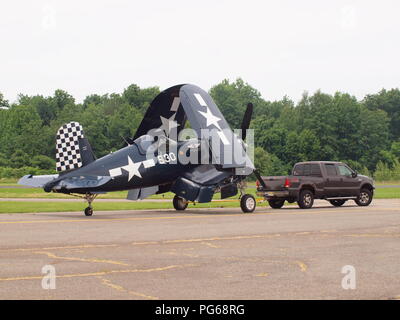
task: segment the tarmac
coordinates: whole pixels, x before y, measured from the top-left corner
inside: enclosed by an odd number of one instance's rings
[[[244,215],[239,208],[219,209],[192,209],[182,212],[171,210],[156,210],[97,212],[91,217],[75,212],[0,215],[0,299],[257,299],[400,299],[400,199],[376,200],[368,207],[357,207],[352,200],[337,209],[324,201],[317,201],[313,209],[303,210],[291,205],[277,210],[260,204],[254,213]]]

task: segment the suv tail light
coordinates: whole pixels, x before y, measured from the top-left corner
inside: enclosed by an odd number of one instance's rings
[[[289,179],[287,178],[285,179],[284,188],[289,188],[291,185],[291,183]]]
[[[260,183],[258,179],[256,181],[256,187],[258,188],[260,185]]]

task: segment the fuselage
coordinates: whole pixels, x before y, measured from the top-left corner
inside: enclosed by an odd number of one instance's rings
[[[171,183],[181,175],[183,171],[196,166],[196,164],[182,164],[178,158],[178,154],[183,147],[184,143],[180,143],[169,148],[159,148],[153,152],[149,152],[150,145],[144,147],[137,143],[133,144],[105,156],[83,167],[61,175],[57,180],[62,182],[63,180],[74,179],[80,177],[111,177],[108,182],[99,186],[83,186],[72,190],[64,191],[70,193],[77,193],[119,191],[139,188],[143,188]],[[64,192],[62,188],[56,192]]]

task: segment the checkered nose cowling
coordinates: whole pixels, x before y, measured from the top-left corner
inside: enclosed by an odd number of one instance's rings
[[[82,127],[78,122],[71,122],[64,125],[58,130],[56,138],[56,169],[58,172],[62,172],[78,168],[82,166],[82,159],[79,146],[79,139],[83,139],[84,135]]]

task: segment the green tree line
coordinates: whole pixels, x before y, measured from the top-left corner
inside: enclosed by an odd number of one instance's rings
[[[251,101],[254,105],[254,112],[251,126],[255,134],[255,165],[265,175],[287,174],[295,162],[311,160],[326,160],[343,161],[362,173],[373,175],[381,180],[400,180],[400,89],[383,90],[366,96],[360,101],[348,93],[338,92],[332,95],[318,91],[311,95],[304,93],[302,99],[296,103],[287,96],[278,101],[269,101],[264,99],[258,90],[246,83],[241,78],[233,82],[224,80],[210,89],[210,93],[232,128],[239,128],[247,103]],[[148,106],[152,100],[160,91],[159,87],[141,88],[133,83],[121,92],[102,95],[94,94],[87,96],[82,103],[78,103],[67,91],[56,90],[52,96],[45,97],[41,95],[30,96],[21,94],[15,103],[9,103],[0,92],[0,168],[0,177],[17,177],[28,172],[32,173],[53,172],[55,167],[55,133],[62,124],[72,121],[80,121],[97,156],[101,157],[124,146],[123,137],[132,137],[141,121]]]

